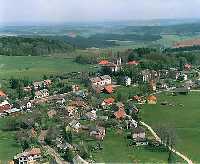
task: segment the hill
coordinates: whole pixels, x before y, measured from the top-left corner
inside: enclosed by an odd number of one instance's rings
[[[11,56],[38,56],[49,55],[55,53],[63,53],[71,51],[73,51],[73,47],[63,41],[59,41],[51,40],[47,38],[43,38],[37,37],[33,38],[23,37],[3,37],[1,38],[0,39],[0,55]]]

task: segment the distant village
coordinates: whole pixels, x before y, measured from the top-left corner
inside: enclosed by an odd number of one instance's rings
[[[147,129],[141,123],[140,111],[143,105],[157,105],[159,97],[156,95],[161,92],[168,91],[173,95],[182,94],[187,95],[193,89],[198,89],[200,86],[200,71],[188,63],[184,64],[184,69],[173,68],[157,70],[144,69],[129,76],[121,74],[126,68],[135,69],[140,66],[140,62],[135,60],[127,62],[123,62],[121,58],[112,61],[106,60],[100,60],[98,64],[99,72],[85,75],[77,72],[73,77],[74,81],[70,84],[70,88],[66,92],[60,93],[54,90],[52,93],[52,86],[56,81],[48,77],[41,81],[35,81],[28,85],[23,87],[23,92],[28,93],[33,96],[27,96],[20,99],[11,100],[9,95],[3,90],[0,91],[0,117],[4,118],[9,117],[19,117],[22,115],[33,115],[39,109],[45,108],[41,113],[48,120],[55,123],[57,128],[64,127],[58,133],[49,127],[42,126],[42,121],[31,123],[29,134],[33,138],[37,138],[37,144],[31,144],[35,146],[29,146],[20,153],[15,155],[10,163],[26,164],[39,163],[46,161],[43,159],[48,159],[46,154],[48,154],[58,163],[65,163],[64,161],[76,163],[91,163],[96,161],[92,158],[82,144],[85,138],[94,140],[94,145],[90,151],[103,149],[101,144],[106,136],[108,128],[112,128],[126,132],[132,146],[142,146],[150,144],[159,144],[147,135]],[[122,93],[117,92],[119,88],[136,88],[140,91],[134,93],[130,93],[125,100]],[[73,142],[73,136],[79,136],[75,138],[79,142]],[[161,102],[166,105],[169,102]],[[66,80],[64,77],[60,81]],[[61,87],[57,86],[58,91]]]

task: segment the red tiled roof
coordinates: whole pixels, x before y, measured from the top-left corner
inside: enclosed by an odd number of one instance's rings
[[[2,91],[0,89],[0,97],[3,97],[7,95]]]
[[[126,112],[124,111],[125,110],[120,108],[117,112],[114,113],[114,114],[117,119],[121,119],[125,117],[126,116]]]
[[[106,98],[108,99],[104,99],[104,102],[108,105],[112,104],[115,100],[114,98]]]
[[[128,64],[131,65],[138,65],[140,63],[137,61],[129,61]]]
[[[109,86],[105,86],[105,91],[110,94],[113,92],[113,89],[112,85],[107,85]]]
[[[32,156],[36,155],[40,155],[41,153],[41,152],[40,148],[32,148],[31,150],[27,151],[28,154]]]
[[[186,63],[184,67],[187,69],[190,69],[192,66],[193,65],[187,64]]]
[[[109,63],[109,61],[107,60],[101,60],[99,63],[99,65],[105,65]]]
[[[150,101],[157,101],[157,97],[152,95],[150,97],[149,95],[147,99]]]

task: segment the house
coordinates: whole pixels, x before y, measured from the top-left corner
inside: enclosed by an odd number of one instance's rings
[[[1,102],[0,105],[0,113],[3,113],[10,110],[11,108],[11,107],[10,103],[6,100],[5,100]]]
[[[66,142],[62,143],[58,143],[57,145],[57,149],[58,148],[61,150],[67,151],[65,150],[69,149],[73,149],[73,146],[70,144]]]
[[[44,85],[44,82],[42,81],[35,81],[37,82],[33,82],[33,84],[34,90],[38,90],[43,89]]]
[[[106,98],[108,99],[104,99],[101,105],[104,109],[105,108],[112,105],[114,103],[115,99],[113,98]]]
[[[110,62],[107,60],[102,60],[99,62],[99,66],[100,65],[102,70],[110,70],[112,72],[116,72],[120,70],[121,68],[122,63],[121,58],[120,58],[115,61],[117,62]]]
[[[156,91],[157,87],[156,82],[153,80],[151,80],[149,84],[150,90],[152,91]]]
[[[132,61],[130,61],[126,64],[130,65],[134,65],[135,66],[139,65],[139,62],[134,60]]]
[[[147,97],[147,103],[150,104],[157,104],[157,97],[153,95],[151,95]]]
[[[30,110],[32,108],[32,104],[31,101],[27,100],[24,100],[20,101],[16,101],[13,105],[14,108],[17,108],[25,111],[26,110]]]
[[[113,89],[112,85],[107,85],[106,87],[105,85],[104,91],[109,94],[113,93],[114,89]]]
[[[97,119],[96,111],[94,110],[91,111],[86,113],[85,116],[86,118],[92,121]]]
[[[0,92],[0,98],[6,98],[7,96],[1,89]]]
[[[69,126],[73,131],[78,133],[80,128],[81,128],[81,124],[76,120],[74,120],[70,122],[69,125]]]
[[[124,79],[125,86],[130,86],[131,84],[131,78],[127,76],[125,76]]]
[[[72,92],[76,92],[80,90],[80,86],[78,85],[72,85]]]
[[[146,137],[145,130],[144,129],[138,126],[133,128],[132,127],[132,131],[131,135],[133,140],[136,144],[137,146],[142,145],[146,145],[149,143],[146,141]]]
[[[76,99],[78,100],[70,101],[68,105],[70,106],[79,107],[77,108],[82,108],[87,106],[87,103],[84,101],[80,99]]]
[[[44,85],[44,87],[48,87],[47,88],[52,84],[52,81],[48,79],[47,79],[43,81]]]
[[[14,159],[15,163],[20,164],[28,164],[35,163],[41,159],[42,157],[40,148],[30,148],[32,149],[25,150],[25,151],[21,153],[16,155],[15,157],[14,155]]]
[[[180,70],[179,72],[178,70],[174,68],[170,68],[169,71],[168,77],[172,79],[173,79],[177,80],[181,73],[180,74]]]
[[[47,114],[49,118],[53,118],[57,113],[55,110],[51,110],[47,112]]]
[[[185,64],[184,66],[185,70],[190,70],[192,67],[192,65],[190,64]]]
[[[177,79],[181,81],[185,81],[189,79],[188,78],[187,74],[179,74],[178,78]]]
[[[151,80],[155,80],[160,77],[159,76],[159,75],[156,71],[147,69],[146,70],[142,70],[140,74],[141,74],[142,80],[144,82],[149,82]]]
[[[35,97],[33,98],[37,99],[44,98],[44,97],[48,97],[49,95],[49,93],[47,89],[43,89],[43,90],[36,91],[35,93]]]
[[[104,75],[102,76],[91,78],[90,79],[91,85],[94,86],[103,86],[112,84],[112,80],[110,76],[108,75]]]
[[[103,127],[96,126],[96,127],[91,128],[89,134],[90,136],[96,138],[98,140],[103,140],[105,136],[106,132],[105,128]]]
[[[124,109],[125,108],[120,108],[118,111],[114,112],[114,114],[117,120],[118,119],[124,119],[126,117],[126,113]]]

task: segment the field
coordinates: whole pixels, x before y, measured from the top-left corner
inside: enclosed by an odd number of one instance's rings
[[[76,63],[72,59],[61,57],[49,57],[29,56],[0,56],[0,75],[1,79],[5,78],[15,77],[15,78],[19,77],[20,78],[27,77],[31,79],[37,79],[41,78],[44,74],[48,75],[52,74],[68,72],[73,72],[86,71],[92,69],[92,66],[88,65],[84,65]]]
[[[199,111],[200,103],[200,93],[196,92],[192,92],[188,95],[184,95],[174,96],[169,95],[169,93],[163,93],[160,95],[158,95],[158,101],[157,105],[145,105],[143,109],[142,110],[142,115],[143,121],[151,125],[155,129],[159,126],[166,126],[174,128],[176,133],[177,138],[176,145],[177,150],[181,152],[186,155],[193,160],[193,162],[199,163],[200,161],[200,153],[199,149],[200,145],[199,139],[200,135],[200,128],[199,130],[200,124],[199,120],[200,116],[200,109]],[[169,104],[173,104],[173,106],[168,105],[164,106],[161,106],[160,103],[164,101],[168,101]]]
[[[115,131],[109,129],[103,142],[103,150],[97,153],[93,154],[93,156],[96,162],[101,163],[111,163],[109,162],[116,163],[144,163],[148,161],[148,163],[167,163],[168,154],[167,152],[153,151],[148,149],[144,147],[129,147],[128,144],[127,140],[123,134],[120,134]]]
[[[21,152],[21,148],[20,145],[17,144],[15,138],[15,132],[10,132],[2,131],[2,129],[5,124],[7,120],[8,119],[2,119],[1,117],[0,122],[0,163],[3,162],[1,163],[6,163],[6,161],[11,160],[12,160],[14,155],[16,155],[16,154]]]

